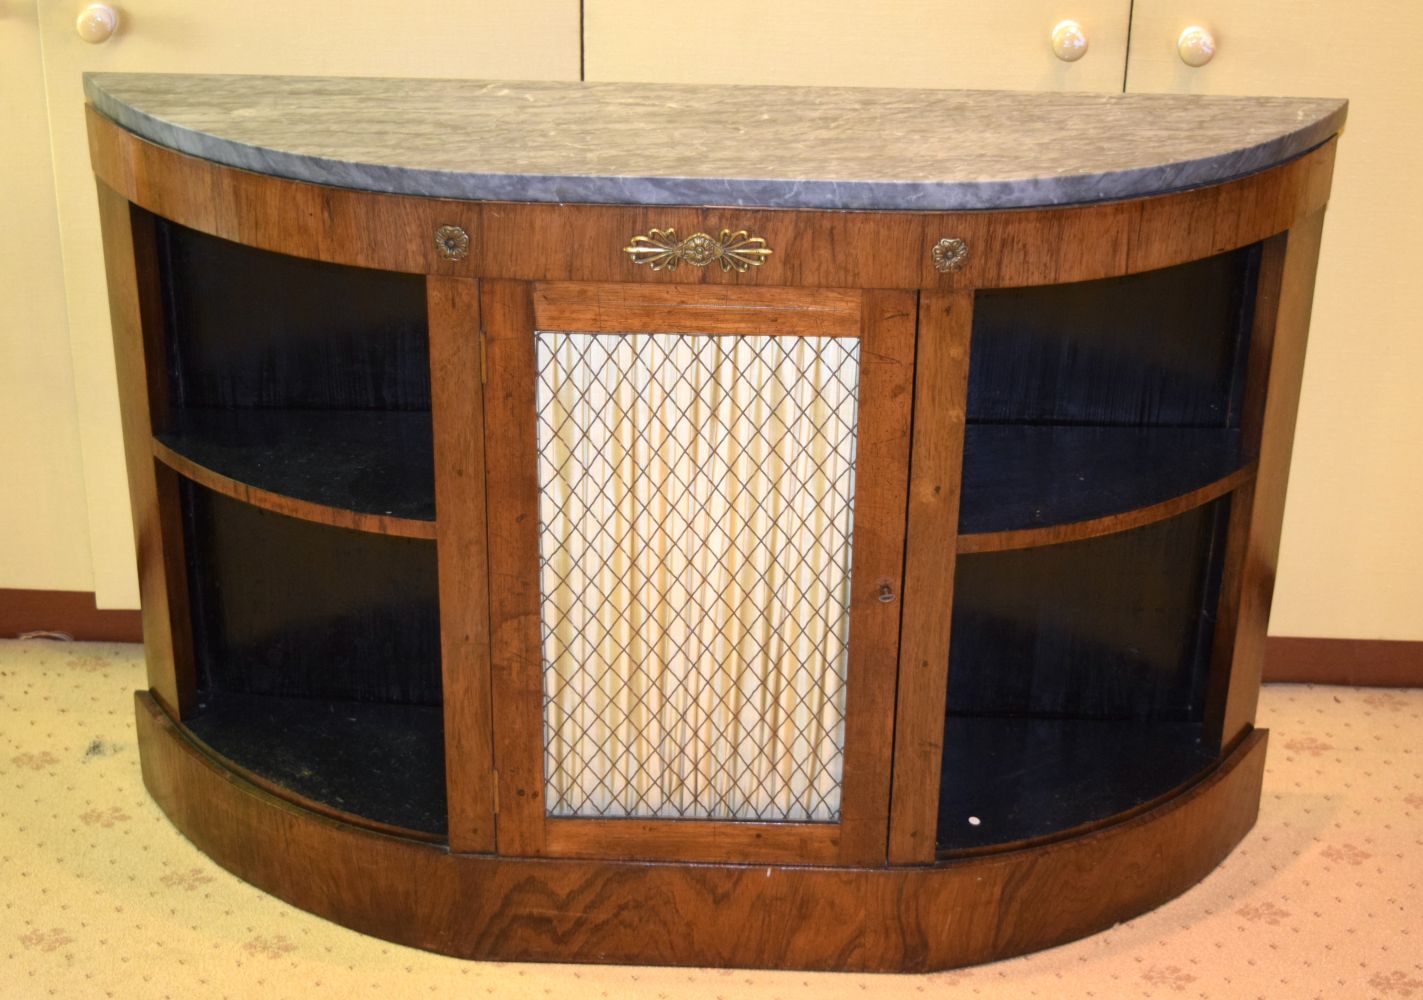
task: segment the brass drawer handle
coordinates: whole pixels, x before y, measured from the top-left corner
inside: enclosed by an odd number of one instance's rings
[[[761,266],[772,252],[763,238],[750,236],[744,229],[735,233],[725,229],[715,238],[701,231],[679,242],[674,229],[651,229],[647,236],[633,236],[624,250],[635,264],[646,264],[653,270],[675,270],[681,261],[702,268],[715,261],[726,271],[746,272],[752,266]]]

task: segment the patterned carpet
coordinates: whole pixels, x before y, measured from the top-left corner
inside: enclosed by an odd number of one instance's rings
[[[992,965],[924,977],[470,963],[371,940],[294,909],[231,877],[198,852],[170,826],[141,787],[133,730],[131,692],[144,683],[140,650],[135,646],[0,640],[0,998],[333,1000],[471,997],[590,1000],[597,998],[836,1000],[884,997],[1057,998],[1423,998],[1423,691],[1271,685],[1262,696],[1261,723],[1273,730],[1260,822],[1232,857],[1202,884],[1160,909],[1079,943]]]

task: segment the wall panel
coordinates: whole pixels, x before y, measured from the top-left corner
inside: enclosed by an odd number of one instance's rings
[[[0,152],[0,330],[0,483],[0,588],[73,591],[92,589],[83,477],[66,319],[66,309],[36,2],[16,0],[0,9],[0,93],[3,97],[5,138]]]
[[[1130,0],[1084,0],[1068,6],[1057,0],[1021,0],[1009,4],[984,0],[903,0],[893,3],[866,3],[861,0],[728,0],[694,3],[650,3],[645,0],[585,0],[585,51],[587,79],[702,83],[1102,91],[1121,91]],[[1068,16],[1082,23],[1090,41],[1087,55],[1072,64],[1056,59],[1049,44],[1053,26]]]
[[[1415,277],[1423,268],[1423,243],[1419,239],[1423,192],[1415,179],[1423,148],[1417,104],[1423,82],[1415,42],[1423,27],[1423,6],[1379,0],[1242,4],[1229,0],[1135,0],[1127,89],[1142,92],[1331,96],[1350,98],[1349,119],[1338,157],[1320,261],[1270,633],[1277,635],[1423,640],[1423,576],[1423,533],[1417,526],[1423,495],[1423,399],[1417,387],[1423,364],[1423,289]],[[1198,70],[1187,67],[1174,50],[1181,29],[1196,22],[1211,29],[1219,43],[1214,60]]]
[[[50,107],[73,365],[93,561],[93,584],[100,607],[135,607],[137,590],[97,212],[83,119],[82,72],[97,71],[577,79],[579,71],[579,0],[445,0],[416,4],[353,4],[322,0],[295,4],[272,0],[220,0],[199,6],[175,0],[135,0],[122,6],[123,22],[117,35],[97,46],[82,42],[73,26],[79,4],[46,3],[41,11],[46,91]]]

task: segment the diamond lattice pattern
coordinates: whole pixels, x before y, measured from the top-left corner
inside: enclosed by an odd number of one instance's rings
[[[536,334],[547,809],[554,816],[834,821],[840,816],[859,354],[857,338],[542,332]]]

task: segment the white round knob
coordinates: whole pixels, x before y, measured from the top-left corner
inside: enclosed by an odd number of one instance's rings
[[[76,31],[83,40],[92,44],[98,44],[108,40],[117,30],[119,19],[117,11],[109,4],[93,3],[85,7],[76,18]]]
[[[1074,20],[1062,20],[1051,31],[1051,43],[1054,54],[1062,61],[1071,62],[1078,60],[1086,53],[1088,46],[1088,39],[1081,25]]]
[[[1201,67],[1212,59],[1216,46],[1216,40],[1210,31],[1200,25],[1193,25],[1183,30],[1177,41],[1178,52],[1183,62],[1192,67]]]

